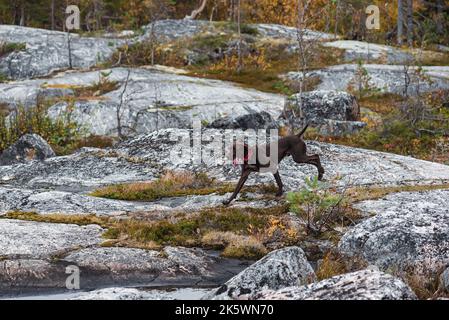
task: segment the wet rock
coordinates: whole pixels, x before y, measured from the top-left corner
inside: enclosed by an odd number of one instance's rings
[[[20,163],[29,162],[34,160],[38,160],[42,161],[48,158],[55,157],[56,155],[50,146],[43,138],[36,134],[27,134],[22,136],[19,140],[7,149],[2,153],[0,155],[0,166],[10,165],[16,163]]]
[[[345,60],[349,62],[354,62],[359,60],[366,61],[378,60],[384,61],[389,64],[403,64],[414,60],[412,55],[398,48],[395,48],[390,46],[351,40],[340,40],[336,41],[323,43],[323,46],[332,48],[343,49],[345,50]]]
[[[336,91],[319,90],[321,91],[317,91],[307,92],[302,94],[302,99],[299,94],[289,97],[284,111],[283,116],[288,118],[293,117],[298,118],[301,113],[304,122],[316,125],[326,123],[327,120],[348,121],[356,121],[360,119],[360,108],[355,97],[349,93]]]
[[[22,79],[42,76],[46,76],[57,70],[67,69],[69,67],[68,40],[67,33],[56,31],[8,25],[0,25],[0,38],[4,41],[10,43],[22,43],[26,44],[25,50],[14,52],[0,58],[0,73],[1,73],[12,79]],[[75,33],[70,35],[72,62],[73,68],[88,68],[108,58],[113,54],[117,47],[124,44],[126,40],[81,37]]]
[[[206,296],[202,299],[226,300],[227,299],[253,299],[257,293],[267,289],[276,290],[295,284],[300,285],[309,283],[315,280],[315,274],[312,268],[308,262],[303,251],[298,247],[289,247],[272,252],[228,281],[214,292]]]
[[[399,65],[366,64],[362,66],[367,70],[369,78],[371,78],[369,82],[371,87],[376,90],[387,93],[403,94],[404,90],[404,67]],[[346,91],[348,90],[358,68],[357,64],[344,64],[330,67],[308,73],[308,77],[317,77],[320,81],[315,90],[329,90]],[[421,81],[419,85],[420,92],[426,92],[449,88],[449,67],[442,66],[430,67],[423,67],[424,74],[427,75],[430,81]],[[409,95],[416,95],[418,87],[415,81],[408,88]],[[295,80],[299,80],[300,74],[296,72],[292,72],[287,75],[287,79]],[[411,66],[409,74],[413,73],[417,69]]]
[[[378,271],[368,270],[363,270],[357,272],[336,276],[319,282],[304,286],[283,288],[277,291],[269,291],[263,292],[256,298],[266,300],[415,300],[416,296],[407,285],[400,280],[392,276]]]
[[[259,113],[252,113],[245,115],[237,117],[229,116],[218,119],[213,122],[207,126],[208,128],[221,129],[240,129],[244,130],[253,129],[257,130],[260,129],[265,129],[276,128],[277,126],[274,120],[269,113],[265,112],[261,112]]]
[[[30,259],[25,259],[11,260],[8,259],[0,261],[0,294],[10,294],[17,290],[19,291],[27,288],[31,290],[35,290],[48,287],[60,288],[65,287],[65,282],[67,275],[65,272],[65,267],[44,260]]]
[[[46,258],[56,255],[81,247],[86,247],[98,244],[102,242],[101,235],[103,231],[101,227],[94,225],[83,226],[64,224],[40,223],[38,222],[0,219],[0,255],[4,257],[19,257],[23,259],[37,259]]]
[[[68,297],[69,300],[198,300],[211,290],[206,289],[193,289],[187,288],[168,291],[158,290],[142,290],[131,288],[107,288],[78,294],[73,297]]]
[[[418,192],[403,192],[389,195],[382,199],[359,202],[355,207],[364,212],[376,215],[371,218],[367,219],[349,230],[342,238],[339,244],[340,251],[351,256],[358,256],[377,266],[382,270],[393,270],[400,274],[413,274],[428,279],[435,275],[449,263],[449,209],[447,205],[449,198],[449,190],[434,190]]]

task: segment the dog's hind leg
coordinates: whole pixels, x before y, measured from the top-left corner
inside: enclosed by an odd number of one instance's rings
[[[314,155],[310,156],[307,156],[308,160],[306,163],[311,164],[317,167],[318,171],[318,180],[320,180],[321,181],[325,172],[324,168],[322,167],[319,155]]]
[[[283,192],[283,184],[279,173],[278,170],[275,174],[274,172],[274,177],[278,186],[278,192],[276,194],[277,198],[278,197],[282,196]]]
[[[310,156],[304,155],[298,152],[292,152],[292,156],[293,160],[297,163],[302,163],[314,165],[318,170],[318,180],[322,180],[323,176],[325,172],[324,168],[322,167],[319,155],[315,154]]]
[[[244,170],[234,192],[231,197],[227,200],[223,201],[224,206],[225,205],[229,205],[237,196],[246,182],[251,172],[252,171],[246,170]]]

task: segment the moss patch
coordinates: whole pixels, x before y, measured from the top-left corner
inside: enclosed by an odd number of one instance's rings
[[[29,221],[51,223],[70,224],[74,224],[82,226],[88,225],[95,224],[99,225],[103,227],[107,227],[109,223],[109,219],[100,217],[93,215],[69,215],[59,214],[41,215],[34,212],[30,212],[12,211],[1,217],[0,218],[5,219],[12,219]]]
[[[4,56],[13,52],[15,52],[22,51],[26,49],[26,44],[24,43],[11,43],[1,42],[0,40],[0,57]]]
[[[235,184],[218,182],[214,179],[209,177],[204,173],[192,173],[180,171],[166,171],[160,178],[155,181],[146,183],[133,183],[113,185],[98,189],[91,193],[91,196],[118,200],[135,201],[155,201],[163,198],[199,195],[197,196],[215,194],[223,195],[227,193],[233,192],[235,188]],[[244,199],[246,192],[260,192],[268,194],[275,193],[275,188],[271,185],[250,186],[243,189],[242,196]]]

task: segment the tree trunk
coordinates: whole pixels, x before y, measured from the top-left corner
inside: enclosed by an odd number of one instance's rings
[[[335,27],[334,34],[334,38],[337,39],[338,31],[339,15],[340,2],[341,1],[337,0],[336,3],[335,21]]]
[[[404,24],[403,7],[403,0],[398,0],[398,12],[397,31],[397,43],[400,47],[403,43],[403,28]]]
[[[407,3],[407,39],[408,45],[410,48],[413,47],[413,4],[413,0],[408,0]]]
[[[55,30],[55,0],[52,0],[51,3],[51,29],[54,30]]]
[[[206,6],[207,2],[207,0],[202,0],[202,2],[199,8],[192,11],[192,13],[188,16],[185,17],[185,19],[189,20],[193,20],[197,18],[197,16],[201,14],[204,10]]]
[[[25,26],[25,4],[22,0],[20,10],[21,10],[20,17],[20,26]]]
[[[239,38],[238,43],[238,63],[237,72],[240,73],[242,69],[243,65],[242,56],[242,46],[241,27],[241,0],[238,0],[237,5],[237,11],[238,9],[237,15],[238,35]]]

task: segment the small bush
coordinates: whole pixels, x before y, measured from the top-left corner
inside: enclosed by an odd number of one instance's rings
[[[19,107],[12,113],[7,116],[0,113],[0,152],[4,150],[14,143],[22,136],[26,134],[37,134],[43,137],[52,147],[57,154],[65,154],[73,150],[78,142],[85,134],[85,130],[75,122],[71,120],[70,112],[65,113],[56,119],[51,119],[47,114],[48,106],[38,103],[36,106],[27,108],[23,107]]]
[[[0,41],[0,57],[1,57],[13,52],[21,51],[26,49],[26,44],[24,43],[8,43]]]
[[[111,81],[109,78],[111,72],[100,72],[99,79],[98,81],[89,86],[77,87],[74,88],[75,96],[80,98],[87,97],[96,97],[101,96],[107,93],[118,89],[119,86],[117,81]]]
[[[344,195],[335,192],[331,192],[328,186],[319,183],[317,178],[312,179],[306,178],[305,180],[306,186],[301,191],[288,194],[287,198],[290,203],[290,209],[297,214],[306,222],[308,232],[318,236],[325,231],[333,230],[334,224],[341,221],[345,217],[344,206]]]
[[[224,257],[238,259],[258,260],[266,255],[268,251],[262,243],[253,238],[249,237],[250,238],[246,238],[239,242],[233,242],[225,248],[225,249],[222,253],[223,258]]]

